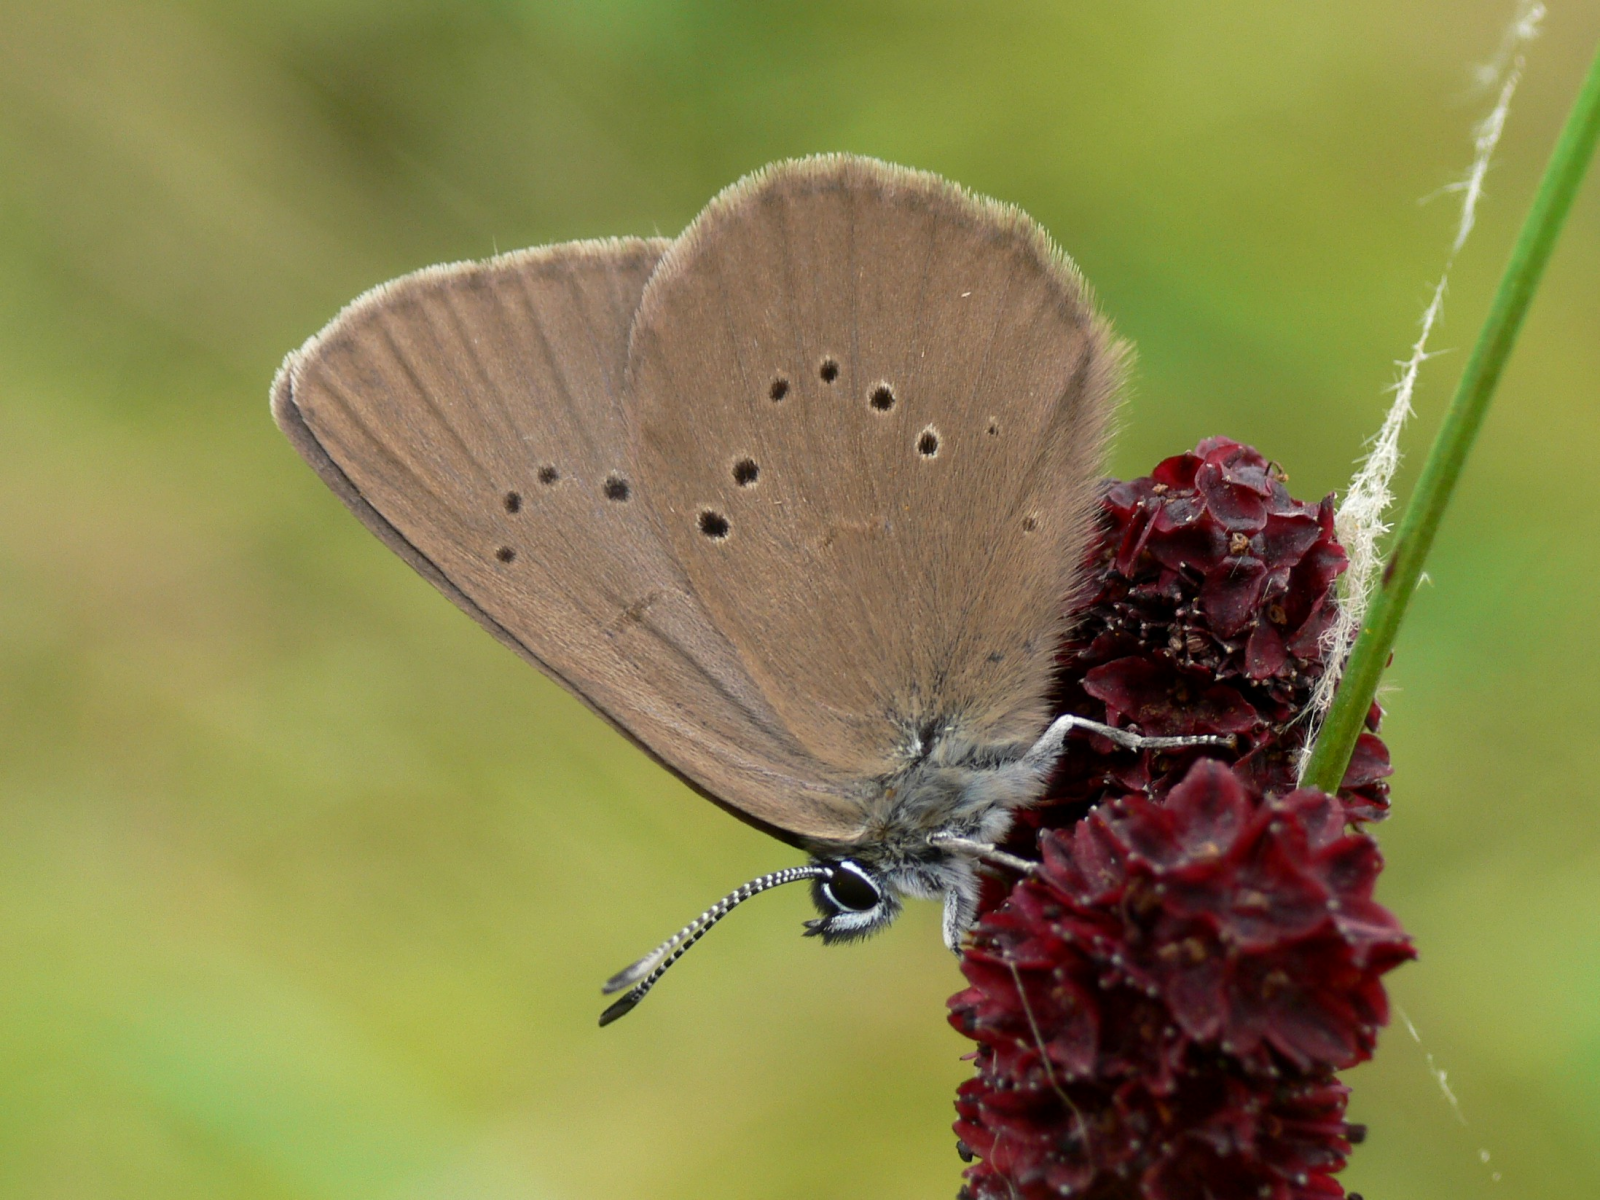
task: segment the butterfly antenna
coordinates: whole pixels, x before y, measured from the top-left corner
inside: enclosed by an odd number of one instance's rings
[[[632,1010],[648,993],[665,972],[720,920],[740,904],[764,891],[793,882],[824,877],[830,872],[822,866],[808,865],[783,869],[751,880],[717,902],[654,950],[606,981],[602,988],[603,994],[609,995],[627,988],[631,989],[601,1014],[599,1025],[604,1027]]]

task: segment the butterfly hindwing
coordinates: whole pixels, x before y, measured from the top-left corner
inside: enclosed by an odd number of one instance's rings
[[[952,725],[977,744],[1008,744],[1037,735],[1065,602],[1080,568],[1095,480],[1119,375],[1121,348],[1095,314],[1079,275],[1027,216],[927,175],[856,157],[832,156],[774,165],[722,193],[670,248],[646,287],[632,334],[628,381],[638,420],[638,470],[674,554],[699,598],[787,728],[813,755],[858,778],[885,773],[914,731],[931,722]]]

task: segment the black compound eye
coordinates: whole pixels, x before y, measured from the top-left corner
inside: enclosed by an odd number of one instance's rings
[[[841,910],[852,912],[866,912],[878,906],[882,900],[882,895],[877,885],[862,867],[845,859],[832,865],[832,873],[823,881],[823,888],[830,900]]]

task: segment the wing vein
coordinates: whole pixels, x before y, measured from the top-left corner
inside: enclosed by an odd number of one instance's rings
[[[376,321],[376,325],[397,364],[413,387],[417,398],[443,432],[459,451],[469,466],[477,472],[480,482],[492,487],[493,481],[487,469],[441,409],[431,389],[424,384],[409,356],[401,347],[395,336],[388,310],[379,309]]]
[[[511,413],[510,407],[499,378],[490,372],[479,351],[477,343],[468,330],[466,321],[460,311],[460,296],[457,288],[448,287],[443,290],[443,308],[452,328],[452,332],[477,378],[481,392],[493,407],[493,414],[481,406],[473,406],[479,416],[491,420],[498,415],[501,437],[521,446],[520,430]],[[491,301],[490,310],[497,313],[499,306]]]
[[[540,311],[540,304],[532,289],[532,281],[528,272],[518,272],[519,290],[527,310],[530,328],[537,341],[544,364],[546,377],[553,381],[571,427],[584,447],[589,462],[598,463],[601,456],[592,436],[563,364],[551,345]],[[562,469],[567,469],[561,464],[556,465]]]
[[[434,505],[444,506],[443,498],[427,479],[412,463],[401,457],[377,431],[375,425],[364,416],[349,394],[349,387],[331,368],[325,367],[320,374],[329,397],[343,412],[348,423],[369,443],[370,449],[411,482],[397,491],[421,493]],[[343,447],[346,459],[356,457],[345,439],[340,438],[329,422],[317,422],[327,427],[314,433],[319,442],[331,441]],[[351,485],[370,505],[373,500],[351,479]]]

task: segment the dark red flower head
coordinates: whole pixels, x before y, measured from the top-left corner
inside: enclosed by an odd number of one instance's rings
[[[1073,632],[1059,656],[1054,708],[1150,734],[1233,734],[1240,749],[1231,757],[1243,774],[1264,790],[1280,794],[1296,786],[1296,757],[1306,729],[1299,718],[1324,667],[1324,637],[1337,613],[1334,583],[1347,561],[1334,537],[1332,498],[1315,505],[1290,498],[1283,473],[1250,447],[1213,437],[1189,453],[1163,460],[1150,476],[1111,485],[1102,496],[1099,533],[1089,550],[1087,592],[1077,607]],[[1130,754],[1091,739],[1071,744],[1041,804],[1022,815],[1014,847],[1027,856],[1037,828],[1070,824],[1095,804],[1130,791],[1158,794],[1175,783],[1202,752]],[[1388,753],[1375,733],[1364,734],[1340,792],[1357,820],[1379,820],[1387,810]]]
[[[1369,1057],[1388,1012],[1380,976],[1414,953],[1398,922],[1371,897],[1381,860],[1372,839],[1352,828],[1385,812],[1387,755],[1369,732],[1338,797],[1294,788],[1294,754],[1304,733],[1297,719],[1322,668],[1322,635],[1334,615],[1333,583],[1345,560],[1333,538],[1331,502],[1307,506],[1288,497],[1280,474],[1250,448],[1216,438],[1105,494],[1089,599],[1061,656],[1057,708],[1153,734],[1234,733],[1235,752],[1130,753],[1094,737],[1073,742],[1043,801],[1020,819],[1009,848],[1043,861],[1033,875],[991,895],[962,962],[971,987],[951,999],[952,1024],[977,1042],[977,1075],[959,1089],[957,1133],[982,1160],[967,1171],[969,1195],[1000,1199],[1057,1196],[1159,1200],[1340,1197],[1335,1179],[1357,1131],[1343,1120],[1346,1092],[1333,1073]]]

